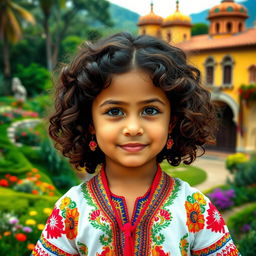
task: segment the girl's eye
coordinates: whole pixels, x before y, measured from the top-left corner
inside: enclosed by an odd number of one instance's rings
[[[155,115],[159,113],[160,112],[157,108],[153,107],[147,107],[143,110],[142,115]]]
[[[112,116],[120,116],[124,114],[123,111],[119,110],[121,109],[115,108],[111,108],[113,109],[110,109],[107,111],[106,112],[107,115]]]

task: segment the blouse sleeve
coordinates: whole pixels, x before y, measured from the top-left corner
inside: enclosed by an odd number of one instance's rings
[[[76,249],[75,239],[77,235],[78,223],[79,213],[75,202],[71,198],[67,196],[63,196],[56,204],[51,214],[48,219],[40,238],[37,243],[31,255],[38,256],[73,256],[77,256],[79,255]]]
[[[194,239],[191,250],[191,256],[201,256],[205,255],[210,256],[237,256],[241,255],[238,251],[231,237],[223,218],[217,209],[208,198],[199,192],[197,192],[188,197],[185,203],[185,207],[187,212],[187,225],[190,232],[194,234]]]

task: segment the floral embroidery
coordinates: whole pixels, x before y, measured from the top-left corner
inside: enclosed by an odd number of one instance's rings
[[[92,220],[96,220],[100,225],[99,221],[100,217],[99,219],[100,214],[100,210],[96,210],[92,212],[91,215],[90,219]]]
[[[152,227],[152,236],[153,240],[156,245],[161,245],[165,240],[165,239],[164,235],[160,233],[161,230],[169,226],[172,218],[170,213],[166,210],[164,209],[160,209],[156,216],[154,218],[154,223]]]
[[[205,220],[204,219],[204,215],[201,213],[200,206],[197,202],[193,204],[187,201],[185,203],[186,213],[187,211],[187,221],[186,223],[188,227],[189,231],[194,233],[199,231],[203,229]]]
[[[60,206],[61,212],[62,217],[65,218],[66,218],[66,213],[67,209],[74,209],[76,208],[76,204],[75,202],[70,199],[72,198],[66,197],[62,199],[61,202]]]
[[[192,256],[205,256],[209,255],[224,256],[236,256],[240,255],[238,251],[233,243],[229,233],[226,233],[223,237],[216,242],[210,246],[204,249],[198,250],[193,250],[191,253]]]
[[[85,244],[78,241],[78,244],[77,242],[79,253],[83,256],[87,256],[88,254],[88,248]]]
[[[60,210],[56,208],[55,207],[51,215],[48,219],[46,225],[47,238],[57,238],[62,236],[63,233],[64,235],[64,225],[62,221],[63,220],[61,216],[59,214]]]
[[[155,247],[154,245],[154,249],[153,247],[151,254],[152,252],[152,256],[170,256],[170,253],[165,253],[162,248],[162,246],[160,246],[156,245]]]
[[[110,247],[106,246],[105,247],[104,245],[103,250],[100,254],[98,253],[96,253],[96,256],[114,256],[114,252],[113,251]]]
[[[188,233],[182,237],[180,241],[179,246],[181,253],[182,256],[188,256],[188,251],[189,243],[187,239],[188,237]]]
[[[199,204],[204,206],[205,204],[206,206],[206,201],[204,197],[201,193],[197,192],[198,193],[194,193],[193,196],[193,197]]]
[[[65,256],[80,256],[77,254],[72,254],[68,253],[57,247],[53,244],[48,241],[44,236],[41,236],[40,240],[41,246],[38,244],[36,245],[34,250],[32,253],[32,255],[37,256],[48,256],[52,255]],[[46,253],[48,252],[52,253],[50,254]]]
[[[205,221],[203,213],[205,212],[205,208],[206,202],[202,194],[198,192],[194,193],[193,192],[192,196],[188,196],[185,205],[187,216],[187,221],[186,223],[188,227],[189,231],[194,233],[199,231],[203,229],[204,227]]]
[[[71,240],[75,238],[76,238],[77,234],[78,222],[79,213],[77,209],[78,208],[72,209],[67,208],[66,213],[65,226],[65,230],[67,238]]]
[[[92,226],[103,231],[106,234],[101,235],[100,237],[100,241],[102,245],[106,246],[110,243],[112,242],[112,233],[109,224],[107,223],[107,219],[103,216],[102,215],[100,210],[95,210],[90,213],[89,221],[91,222]]]
[[[224,233],[225,231],[224,227],[225,225],[224,219],[223,218],[219,212],[216,208],[212,203],[209,203],[209,209],[207,210],[208,214],[207,219],[207,228],[212,230],[214,232],[219,232]]]
[[[69,207],[70,202],[71,204],[71,199],[68,197],[66,197],[62,199],[61,202],[60,206],[60,210],[64,210],[68,205]]]

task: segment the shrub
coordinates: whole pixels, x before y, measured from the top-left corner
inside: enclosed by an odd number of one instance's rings
[[[33,96],[32,97],[45,92],[45,90],[49,89],[51,86],[50,74],[47,69],[46,69],[38,64],[34,63],[31,63],[30,65],[26,67],[22,65],[18,65],[17,67],[18,71],[15,75],[19,78],[26,89],[29,97]]]
[[[28,106],[29,109],[31,109],[36,112],[42,117],[45,117],[48,113],[50,107],[51,109],[52,104],[51,103],[53,102],[48,94],[44,94],[42,95],[38,95],[31,99],[26,102]]]
[[[256,160],[254,159],[251,160],[247,162],[241,163],[237,165],[237,170],[234,174],[234,176],[233,183],[237,186],[247,186],[256,184]]]
[[[251,256],[255,256],[256,240],[256,232],[255,230],[252,230],[242,238],[238,243],[239,250],[241,254],[242,255]],[[256,225],[255,225],[254,229],[256,228]]]
[[[226,162],[226,168],[232,173],[237,170],[237,166],[241,163],[244,163],[248,161],[248,159],[247,155],[246,155],[242,153],[234,153],[236,154],[232,154],[227,157]]]
[[[233,215],[228,219],[227,224],[227,225],[234,236],[237,238],[241,237],[242,234],[247,232],[246,231],[244,228],[246,224],[247,224],[251,225],[254,220],[255,222],[256,214],[256,203],[252,203],[254,204],[248,206],[242,210]]]
[[[42,143],[41,146],[40,154],[48,171],[49,171],[56,187],[63,190],[66,190],[73,186],[77,184],[77,178],[75,178],[75,175],[73,170],[67,160],[57,152],[49,138],[45,138]]]
[[[219,188],[216,188],[212,193],[208,194],[208,195],[211,200],[220,211],[223,210],[227,209],[233,206],[234,205],[235,191],[232,189],[227,190],[223,190]]]
[[[35,128],[29,127],[31,128],[26,127],[22,127],[17,129],[16,128],[15,135],[15,141],[24,145],[33,146],[39,146],[40,144],[41,139],[40,136],[40,132]]]

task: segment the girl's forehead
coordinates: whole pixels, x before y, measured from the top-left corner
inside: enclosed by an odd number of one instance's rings
[[[138,102],[152,98],[159,98],[163,101],[168,101],[164,91],[160,88],[155,86],[149,75],[145,71],[134,69],[130,71],[122,74],[117,74],[112,76],[111,83],[106,89],[102,90],[100,94],[96,97],[95,101],[100,104],[107,99],[121,100],[128,102]]]

